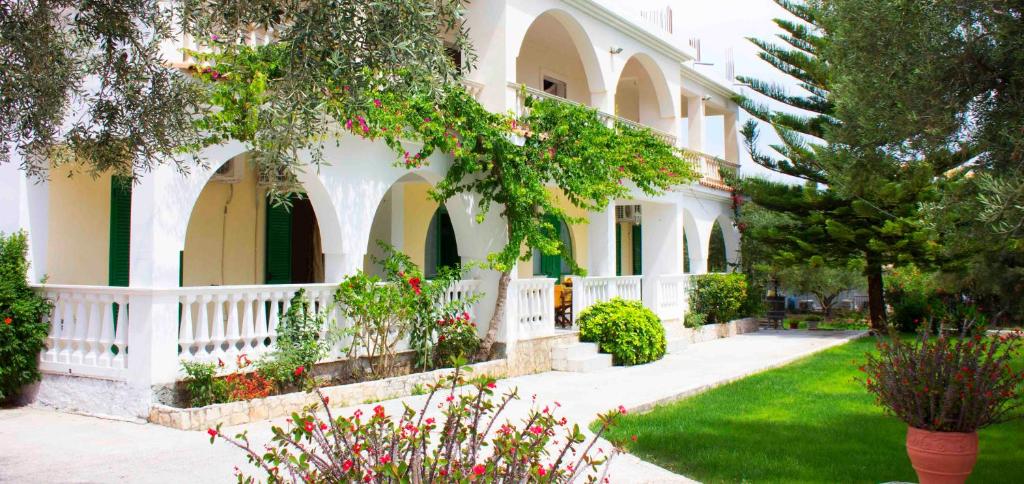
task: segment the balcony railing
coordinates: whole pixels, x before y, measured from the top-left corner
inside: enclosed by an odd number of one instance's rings
[[[681,148],[684,156],[692,165],[695,171],[700,175],[699,184],[706,187],[727,191],[732,190],[725,181],[722,171],[735,174],[739,165],[717,157],[685,148]],[[529,112],[525,102],[527,97],[546,100],[552,100],[579,106],[587,107],[580,103],[547,93],[537,89],[514,83],[509,83],[508,88],[514,90],[518,101],[516,107],[516,114],[521,116]],[[675,135],[655,129],[631,120],[599,111],[598,116],[607,123],[609,127],[620,124],[639,129],[647,129],[653,134],[672,146],[678,147],[678,139]]]

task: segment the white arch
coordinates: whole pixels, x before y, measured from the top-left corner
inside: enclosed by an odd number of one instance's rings
[[[515,38],[519,40],[514,47],[512,59],[518,58],[527,35],[540,17],[549,16],[557,21],[570,37],[573,43],[586,75],[590,94],[602,93],[608,90],[603,70],[593,43],[586,31],[581,24],[572,14],[565,10],[557,8],[553,8],[541,12],[534,16],[528,23],[523,23],[528,26]]]
[[[660,113],[663,118],[674,118],[677,114],[676,104],[673,100],[673,96],[666,77],[663,71],[656,61],[649,55],[645,53],[639,52],[632,55],[614,74],[616,81],[616,91],[618,91],[618,85],[621,80],[622,75],[630,61],[635,60],[647,74],[654,88],[655,93]]]

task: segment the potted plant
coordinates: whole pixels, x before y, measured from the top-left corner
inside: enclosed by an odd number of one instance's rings
[[[906,449],[921,484],[965,482],[976,462],[978,449],[978,429],[1019,416],[1016,412],[1024,403],[1019,397],[1024,379],[1024,372],[1015,372],[1009,362],[1020,351],[1021,333],[985,337],[980,331],[968,336],[966,331],[958,337],[930,336],[927,325],[923,325],[918,339],[901,340],[894,332],[891,339],[878,341],[878,355],[868,355],[867,362],[861,369],[867,376],[864,382],[868,390],[877,396],[879,404],[908,424]]]
[[[795,319],[789,319],[788,321],[789,329],[794,330],[798,329],[799,327],[799,321]]]
[[[807,330],[817,330],[819,323],[822,319],[818,316],[811,316],[805,320],[807,325]]]

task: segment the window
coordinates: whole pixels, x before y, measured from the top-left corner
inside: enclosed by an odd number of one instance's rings
[[[565,98],[567,97],[567,86],[565,82],[544,75],[543,80],[543,90],[544,92],[558,97]]]
[[[453,44],[446,44],[445,49],[446,55],[453,64],[460,75],[462,74],[462,53],[460,49]]]

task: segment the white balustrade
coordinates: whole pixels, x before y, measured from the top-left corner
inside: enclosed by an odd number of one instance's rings
[[[518,339],[526,339],[554,334],[554,287],[555,279],[549,278],[532,278],[530,279],[518,279],[510,282],[508,292],[508,303],[510,307],[512,316],[506,324],[515,324]]]
[[[467,93],[475,99],[479,101],[484,88],[483,84],[478,82],[469,80],[464,78],[461,82]]]
[[[684,149],[684,156],[689,159],[700,177],[699,183],[710,188],[725,190],[731,189],[725,182],[722,171],[735,174],[739,166],[734,163],[703,153],[687,149]]]
[[[586,277],[572,276],[573,286],[573,314],[576,319],[586,309],[595,304],[607,301],[617,297],[628,300],[641,300],[642,292],[641,288],[643,276],[592,277]]]
[[[180,306],[179,335],[179,352],[182,360],[209,361],[221,360],[228,365],[233,365],[238,355],[244,354],[253,359],[270,350],[277,340],[277,329],[284,314],[289,310],[292,298],[300,289],[304,289],[312,310],[319,312],[326,310],[332,311],[324,320],[321,337],[325,337],[331,323],[337,320],[338,313],[333,304],[336,284],[302,284],[298,285],[267,285],[191,287],[168,290],[178,294]]]
[[[124,381],[127,377],[127,345],[129,300],[132,290],[125,288],[86,286],[68,286],[48,285],[35,288],[53,303],[53,310],[47,319],[51,326],[46,345],[40,356],[40,371],[66,375],[77,375]]]
[[[479,281],[475,280],[461,280],[454,283],[446,292],[442,298],[442,304],[447,304],[457,300],[467,301],[480,294],[479,287]],[[476,320],[476,303],[467,305],[466,310],[472,320]]]
[[[675,275],[668,275],[658,276],[655,287],[657,300],[657,312],[659,317],[668,320],[682,319],[689,308],[689,293],[692,275],[688,274],[677,274]]]

